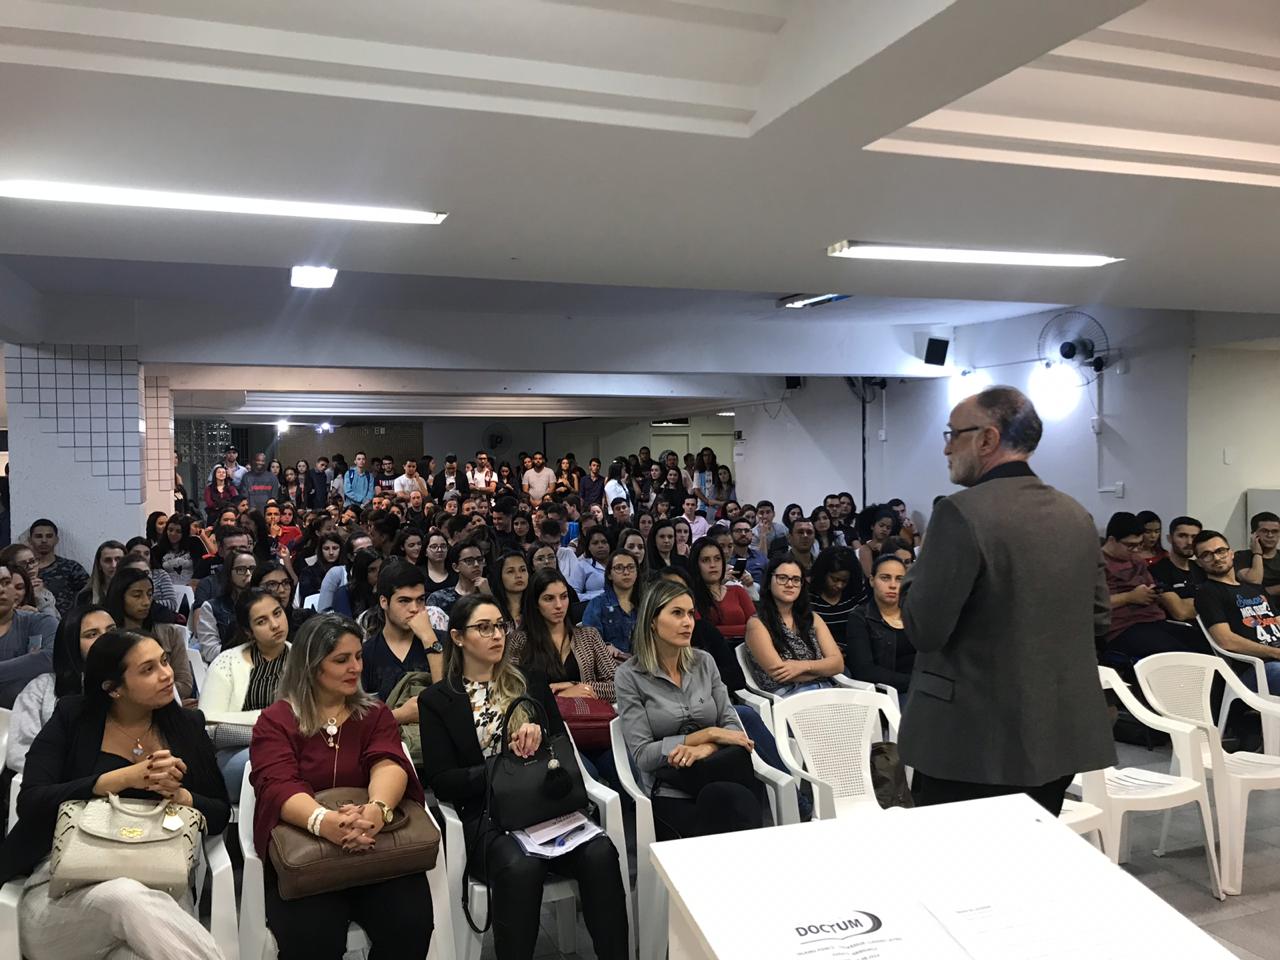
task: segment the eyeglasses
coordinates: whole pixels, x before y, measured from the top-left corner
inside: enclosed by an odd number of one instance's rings
[[[1135,543],[1120,541],[1121,546],[1130,551],[1136,551],[1141,549],[1143,545],[1141,540]]]
[[[481,621],[467,625],[467,629],[474,629],[481,639],[492,639],[496,634],[500,632],[505,636],[506,626],[504,622],[500,621]]]
[[[243,576],[251,576],[255,568],[251,566],[232,566],[231,571],[232,575]]]
[[[611,572],[615,574],[622,573],[633,573],[637,572],[637,567],[633,564],[626,564],[616,563],[612,568]]]
[[[469,557],[459,558],[458,563],[461,565],[479,565],[483,563],[483,557],[479,556]]]
[[[1215,550],[1202,552],[1197,554],[1197,559],[1201,561],[1206,561],[1212,559],[1224,559],[1232,553],[1230,546],[1224,546]]]
[[[803,584],[804,580],[802,576],[792,576],[775,574],[774,579],[780,586],[799,586]]]
[[[945,443],[950,443],[954,437],[967,433],[984,429],[982,426],[972,426],[970,427],[955,429],[947,429],[942,432],[943,438]]]

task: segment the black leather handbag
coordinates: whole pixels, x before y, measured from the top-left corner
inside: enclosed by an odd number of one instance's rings
[[[501,730],[501,747],[499,753],[487,760],[487,798],[489,819],[503,831],[518,830],[586,807],[588,801],[582,775],[571,742],[566,734],[551,735],[545,711],[540,701],[523,695],[512,702],[505,713]],[[538,750],[529,758],[521,758],[510,750],[510,726],[513,713],[523,705],[528,709],[531,721],[539,723],[543,732]]]
[[[488,829],[489,825],[504,833],[587,808],[588,802],[584,780],[568,734],[550,735],[546,713],[540,701],[522,695],[509,705],[501,724],[499,753],[487,759],[484,809],[476,828],[487,894],[486,901],[490,906],[484,926],[477,925],[471,914],[467,882],[462,885],[461,899],[465,917],[472,930],[482,934],[491,927],[493,899],[487,862],[488,845],[494,834]],[[539,723],[543,732],[538,750],[529,758],[521,758],[510,750],[509,728],[514,712],[524,705],[532,721]],[[468,877],[473,875],[469,861],[466,872]]]

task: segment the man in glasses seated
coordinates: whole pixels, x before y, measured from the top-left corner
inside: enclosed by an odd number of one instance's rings
[[[1161,592],[1146,562],[1137,555],[1143,544],[1144,525],[1134,513],[1118,511],[1108,521],[1105,541],[1102,548],[1111,607],[1111,623],[1100,652],[1102,664],[1122,667],[1157,652],[1186,652],[1209,653],[1209,648],[1201,633],[1189,624],[1170,620],[1160,600]]]
[[[1194,600],[1197,613],[1216,644],[1225,650],[1259,658],[1264,661],[1269,694],[1280,694],[1280,628],[1266,589],[1262,585],[1241,582],[1236,573],[1233,554],[1225,535],[1215,530],[1204,530],[1193,539],[1194,556],[1207,575],[1207,581],[1199,586]],[[1250,688],[1256,688],[1256,673],[1251,669],[1239,669],[1240,676]],[[1245,666],[1232,660],[1232,666],[1239,668]]]

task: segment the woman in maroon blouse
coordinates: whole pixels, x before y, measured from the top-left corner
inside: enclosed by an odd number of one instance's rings
[[[701,537],[690,549],[689,568],[694,580],[694,599],[698,615],[715,626],[726,640],[735,645],[745,637],[747,624],[756,613],[755,605],[745,588],[735,583],[726,583],[726,567],[724,554],[718,544],[711,537]]]
[[[361,689],[362,635],[355,622],[336,614],[324,614],[307,621],[293,642],[278,688],[278,701],[263,711],[255,726],[250,749],[251,782],[255,792],[254,843],[264,863],[267,923],[277,940],[280,960],[339,960],[343,956],[349,922],[358,922],[371,941],[371,958],[426,958],[433,928],[432,902],[425,874],[413,874],[365,886],[287,901],[280,898],[275,874],[267,854],[271,830],[282,821],[310,830],[354,856],[373,848],[385,818],[399,802],[423,804],[425,794],[402,750],[398,723],[385,705]],[[334,787],[367,788],[369,803],[323,813],[313,794]]]

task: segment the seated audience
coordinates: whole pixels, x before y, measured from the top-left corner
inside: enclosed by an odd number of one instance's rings
[[[125,544],[117,540],[108,540],[101,543],[96,549],[88,582],[76,597],[76,603],[102,603],[109,584],[126,552]]]
[[[839,646],[843,643],[850,614],[867,596],[867,582],[854,550],[842,545],[822,550],[816,557],[811,569],[808,595],[812,611],[822,619]]]
[[[1254,515],[1250,520],[1251,539],[1249,549],[1236,551],[1234,563],[1238,579],[1243,583],[1262,586],[1269,596],[1280,595],[1280,516],[1272,512],[1265,511]]]
[[[809,607],[803,572],[797,563],[785,556],[772,560],[766,572],[759,613],[747,624],[746,639],[753,676],[758,686],[768,693],[784,696],[807,690],[824,689],[833,685],[831,678],[844,671],[844,660],[825,623],[814,615]]]
[[[226,783],[229,797],[239,798],[253,726],[261,712],[275,701],[288,647],[289,625],[285,612],[277,598],[261,588],[250,588],[240,594],[236,602],[236,632],[232,640],[238,644],[218,655],[209,667],[200,696],[200,708],[212,730],[218,765]]]
[[[1201,532],[1202,524],[1196,519],[1186,516],[1173,518],[1169,527],[1169,549],[1166,555],[1150,565],[1159,600],[1171,620],[1193,622],[1196,615],[1194,602],[1197,588],[1206,578],[1205,572],[1194,558],[1194,538]]]
[[[903,696],[908,692],[916,653],[905,633],[900,604],[900,588],[908,569],[897,556],[883,554],[874,563],[872,578],[872,595],[851,613],[847,623],[845,657],[848,674],[854,679],[893,686]]]
[[[346,585],[350,566],[355,554],[360,550],[372,547],[372,538],[361,529],[351,533],[344,542],[338,563],[326,572],[322,580],[316,605],[316,609],[322,612],[332,610],[336,602],[338,592]]]
[[[313,610],[292,606],[296,584],[288,568],[279,559],[258,563],[249,586],[265,590],[279,602],[287,617],[291,635],[297,632],[306,621],[318,613]]]
[[[455,586],[459,575],[448,565],[449,540],[442,532],[435,531],[427,533],[424,545],[424,554],[427,578],[427,585],[429,592]]]
[[[165,571],[176,586],[187,586],[195,576],[195,564],[205,552],[202,543],[191,534],[191,518],[175,514],[168,519],[160,542],[151,549],[149,558],[152,568]]]
[[[20,598],[14,587],[11,571],[6,567],[0,567],[0,708],[10,708],[24,687],[38,675],[49,673],[52,668],[52,653],[59,621],[50,615],[16,608]]]
[[[140,633],[157,641],[166,654],[180,699],[187,706],[195,706],[194,679],[187,648],[187,631],[182,627],[169,623],[157,622],[155,616],[157,608],[153,601],[153,588],[148,569],[128,566],[116,572],[102,605],[111,615],[119,629]]]
[[[41,518],[33,522],[28,530],[27,541],[37,560],[39,578],[55,597],[59,616],[65,615],[79,592],[86,586],[89,578],[88,572],[76,561],[57,555],[56,550],[59,540],[58,528],[52,520]]]
[[[194,914],[192,894],[185,894],[179,901],[126,876],[72,890],[57,898],[49,897],[50,855],[59,808],[63,802],[112,796],[156,802],[166,800],[199,810],[210,834],[221,834],[229,821],[230,805],[201,716],[175,703],[173,671],[157,641],[129,631],[111,630],[98,638],[84,657],[83,693],[64,696],[29,748],[17,803],[18,821],[0,849],[0,884],[27,875],[17,917],[23,955],[30,960],[87,960],[104,957],[138,957],[147,960],[221,960],[222,953]]]
[[[566,578],[582,600],[588,602],[603,592],[605,587],[604,562],[612,552],[608,533],[601,527],[596,527],[581,536],[575,565],[570,573],[566,574]]]
[[[857,552],[865,575],[870,577],[874,561],[879,556],[887,541],[901,530],[901,517],[889,504],[871,504],[858,514],[857,523],[858,540],[862,543]]]
[[[236,524],[235,520],[228,523],[220,522],[215,530],[216,553],[200,558],[196,565],[196,577],[200,580],[194,591],[194,601],[193,608],[197,609],[221,592],[223,582],[220,576],[227,560],[232,554],[243,550],[252,552],[253,538]]]
[[[117,571],[128,565],[136,566],[148,572],[153,586],[153,600],[157,607],[176,614],[178,609],[178,599],[177,590],[171,577],[164,569],[153,568],[150,561],[152,548],[143,537],[134,537],[125,542],[126,554],[117,567]]]
[[[812,549],[815,560],[820,551],[836,546],[845,546],[844,533],[835,526],[830,511],[825,507],[816,507],[811,513],[809,518],[814,528],[814,541]]]
[[[1135,559],[1139,559],[1151,565],[1167,556],[1167,552],[1161,542],[1162,532],[1162,521],[1157,514],[1149,510],[1144,510],[1137,513],[1137,517],[1143,528],[1143,540],[1142,545],[1134,554]]]
[[[650,571],[648,565],[648,543],[647,536],[637,528],[625,528],[618,533],[616,549],[630,554],[636,562],[638,582],[642,583],[648,580],[650,576]]]
[[[726,562],[733,566],[741,565],[757,585],[763,580],[765,570],[768,561],[766,555],[752,546],[753,526],[745,517],[740,516],[730,522],[731,544],[730,554],[726,557]]]
[[[491,595],[491,590],[484,574],[486,559],[484,550],[479,544],[471,540],[463,539],[453,544],[449,549],[447,559],[448,565],[458,578],[454,585],[435,590],[427,597],[427,606],[439,609],[447,617],[453,606],[461,597],[478,593]]]
[[[656,573],[661,573],[664,569],[674,566],[687,569],[687,560],[677,552],[675,527],[673,521],[661,518],[654,523],[649,536],[649,568]]]
[[[675,533],[675,552],[687,562],[690,548],[694,538],[691,525],[685,516],[681,515],[673,518],[673,526]]]
[[[212,480],[206,486],[204,492],[204,503],[207,513],[216,512],[224,507],[235,504],[240,495],[238,489],[231,481],[225,465],[219,464],[214,467]]]
[[[74,607],[59,625],[52,651],[53,672],[38,675],[25,685],[13,705],[9,724],[5,766],[16,773],[22,773],[28,749],[41,729],[50,718],[59,699],[65,695],[83,693],[82,678],[85,654],[99,637],[115,628],[115,623],[110,614],[100,605]]]
[[[244,548],[233,553],[222,565],[217,578],[218,592],[197,609],[193,616],[192,634],[203,659],[209,664],[226,648],[230,647],[235,628],[235,603],[241,593],[250,587],[250,582],[258,564],[252,553]]]
[[[26,576],[24,587],[29,586],[29,591],[16,606],[20,609],[25,607],[37,612],[58,618],[57,602],[52,593],[44,584],[39,575],[39,566],[34,553],[28,545],[21,543],[14,543],[0,550],[0,565],[8,569],[12,575],[15,569],[20,569]]]
[[[440,801],[455,805],[464,825],[470,874],[490,884],[496,960],[525,960],[533,955],[539,932],[543,887],[550,871],[577,881],[583,916],[597,957],[618,960],[629,957],[627,911],[617,851],[606,835],[597,836],[560,857],[544,859],[528,855],[512,837],[481,818],[485,808],[486,760],[503,749],[501,723],[512,700],[527,695],[539,700],[546,714],[549,735],[566,731],[552,693],[543,677],[524,674],[514,666],[506,638],[503,613],[488,596],[475,594],[460,599],[451,610],[444,679],[419,695],[419,710],[426,782]],[[518,710],[507,736],[510,749],[520,757],[532,756],[541,743],[543,728]]]
[[[535,573],[524,599],[524,629],[512,633],[508,639],[512,662],[526,672],[534,672],[548,680],[553,693],[559,696],[600,698],[613,703],[615,663],[597,630],[589,626],[575,625],[570,621],[568,584],[558,570],[548,569]]]
[[[523,553],[513,548],[505,551],[493,562],[488,579],[495,602],[504,612],[508,630],[519,629],[523,623],[523,600],[531,577],[529,562]]]
[[[631,656],[631,644],[640,597],[640,562],[633,552],[620,549],[609,555],[605,563],[605,591],[591,600],[580,618],[582,626],[597,630],[613,658],[620,663]]]
[[[704,537],[695,542],[690,553],[690,563],[694,584],[694,596],[698,617],[710,621],[733,646],[745,636],[747,623],[755,614],[755,606],[745,588],[736,583],[726,583],[727,572],[722,550],[711,537]]]
[[[1122,660],[1133,662],[1156,652],[1188,652],[1209,653],[1209,648],[1200,631],[1186,624],[1169,620],[1158,600],[1159,593],[1147,562],[1134,557],[1143,544],[1144,528],[1134,513],[1116,512],[1109,520],[1102,550],[1111,605],[1111,621],[1101,654]]]
[[[1238,579],[1228,541],[1222,533],[1204,529],[1194,538],[1193,546],[1197,560],[1206,572],[1207,578],[1198,588],[1195,599],[1196,612],[1215,643],[1225,651],[1256,657],[1263,660],[1268,689],[1265,693],[1280,694],[1280,628],[1270,596],[1260,585],[1245,583]],[[1256,673],[1252,668],[1237,661],[1227,661],[1251,690],[1257,687]]]
[[[331,611],[346,617],[359,620],[364,614],[376,606],[375,594],[377,582],[384,560],[383,554],[371,546],[357,551],[352,557],[345,585],[336,591]]]
[[[906,543],[912,551],[918,546],[921,538],[912,520],[905,502],[898,498],[890,499],[887,504],[897,515],[897,529],[894,535]]]
[[[433,930],[432,900],[425,874],[414,873],[371,884],[290,900],[282,898],[268,849],[272,829],[282,822],[309,830],[353,857],[375,845],[377,836],[398,804],[424,804],[423,789],[402,749],[399,728],[389,709],[360,686],[362,636],[355,622],[336,614],[324,614],[309,621],[294,639],[285,661],[275,702],[259,715],[250,748],[250,781],[255,792],[254,843],[264,865],[267,924],[279,945],[280,960],[311,960],[316,957],[339,958],[344,954],[349,924],[358,923],[371,943],[370,956],[424,960]],[[331,811],[317,804],[315,793],[336,786],[367,790],[368,802]]]
[[[684,586],[664,579],[653,584],[644,594],[633,644],[633,657],[619,667],[617,675],[618,709],[627,751],[642,790],[652,797],[655,826],[659,840],[692,837],[759,827],[763,824],[763,793],[753,774],[750,754],[754,745],[744,731],[711,656],[690,646],[696,620],[693,596]]]
[[[394,560],[383,566],[377,581],[377,597],[383,616],[382,627],[365,641],[363,648],[362,687],[387,704],[396,686],[407,672],[427,673],[433,682],[442,677],[442,645],[427,613],[425,579],[420,567]],[[401,725],[417,722],[417,701],[415,697],[391,708],[393,717]]]
[[[789,512],[784,522],[787,526],[786,537],[775,540],[771,546],[769,557],[771,561],[782,557],[800,566],[807,580],[814,558],[815,535],[813,522],[801,514]]]

